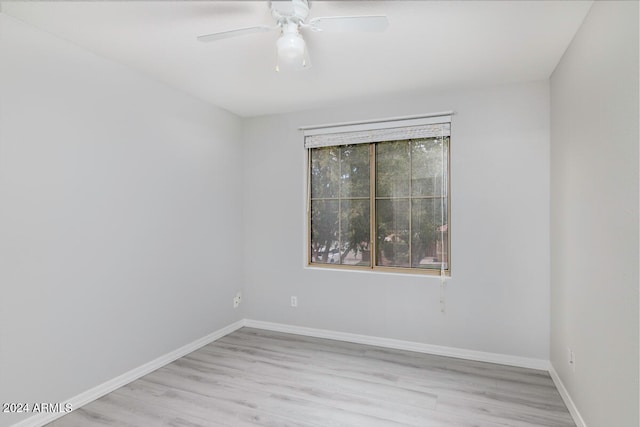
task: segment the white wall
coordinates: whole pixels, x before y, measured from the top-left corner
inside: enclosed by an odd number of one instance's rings
[[[638,341],[639,337],[638,284],[639,240],[638,217],[638,147],[639,133],[638,2],[595,2],[589,13],[551,78],[551,361],[588,427],[637,427],[639,423]],[[567,363],[568,346],[575,352],[575,373]]]
[[[240,121],[235,115],[212,107],[0,14],[0,402],[60,402],[242,318],[242,311],[232,309],[232,299],[242,282],[239,276],[242,235],[242,192]],[[9,425],[19,419],[2,413],[0,425]]]
[[[486,89],[426,94],[418,93],[378,98],[321,110],[248,119],[244,123],[245,188],[244,193],[246,315],[253,319],[525,357],[549,360],[549,102],[547,81]],[[451,153],[452,221],[452,277],[447,288],[447,313],[442,315],[439,304],[439,280],[422,276],[404,276],[305,268],[305,158],[299,126],[436,112],[453,110]],[[289,307],[291,294],[298,296],[298,308]]]

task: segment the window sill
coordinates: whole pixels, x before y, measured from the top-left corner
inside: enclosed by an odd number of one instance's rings
[[[387,269],[383,268],[379,268],[373,269],[369,267],[357,267],[353,266],[347,267],[341,267],[329,264],[308,264],[303,267],[307,270],[317,270],[352,273],[359,273],[379,275],[385,275],[406,277],[419,278],[426,278],[440,280],[441,276],[439,270],[435,273],[431,271],[413,271],[401,270],[399,269],[396,271],[392,268]],[[451,275],[448,271],[445,275],[445,280],[451,279]]]

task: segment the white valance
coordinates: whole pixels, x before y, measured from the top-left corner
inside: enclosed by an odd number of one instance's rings
[[[304,148],[312,148],[376,142],[450,136],[451,114],[443,115],[393,119],[345,124],[330,125],[304,128]]]

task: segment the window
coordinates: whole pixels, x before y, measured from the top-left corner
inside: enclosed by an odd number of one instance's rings
[[[305,145],[308,149],[308,251],[309,265],[419,272],[434,274],[449,274],[449,162],[450,116],[354,125],[343,125],[305,130]]]

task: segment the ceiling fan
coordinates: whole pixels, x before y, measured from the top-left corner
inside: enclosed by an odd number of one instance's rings
[[[388,27],[388,18],[382,15],[342,16],[320,17],[308,19],[310,8],[310,0],[269,0],[269,8],[275,22],[275,26],[267,26],[263,25],[236,29],[198,36],[199,41],[208,42],[256,33],[280,30],[281,34],[276,43],[277,58],[276,63],[276,71],[308,69],[311,65],[305,42],[301,34],[301,30],[308,30],[316,32],[346,32],[350,31],[371,32],[382,32]]]

